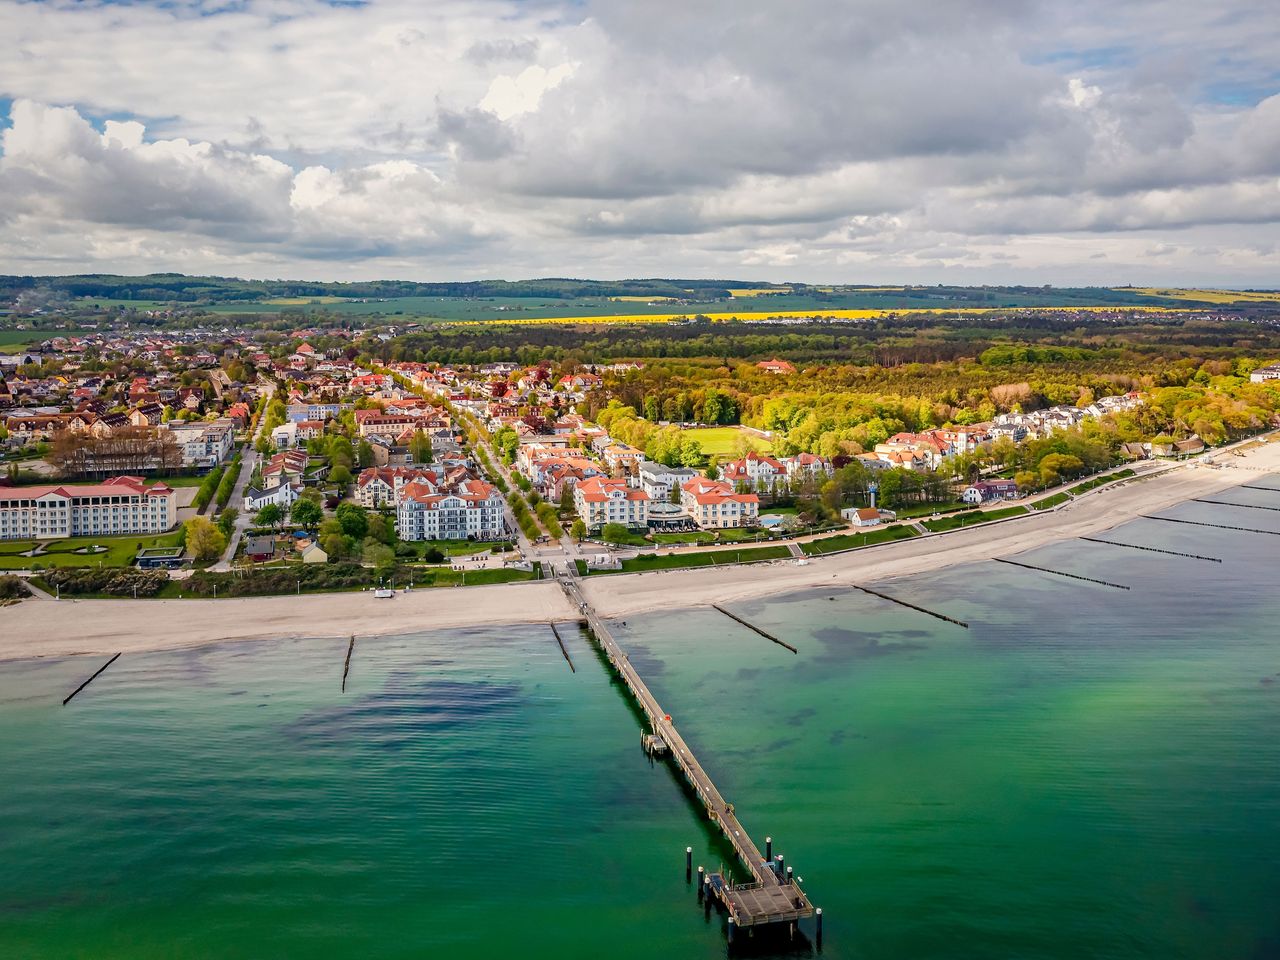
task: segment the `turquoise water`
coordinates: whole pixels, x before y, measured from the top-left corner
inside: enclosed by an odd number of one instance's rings
[[[1224,558],[1216,564],[1075,541],[1032,552],[1018,560],[1132,586],[1127,592],[989,562],[878,584],[877,589],[969,622],[966,630],[840,586],[732,608],[799,647],[795,656],[707,608],[634,617],[618,635],[757,840],[770,833],[827,917],[822,955],[835,958],[964,957],[1266,958],[1280,955],[1280,601],[1280,537],[1138,520],[1104,537]],[[0,957],[718,957],[725,953],[721,918],[704,916],[684,880],[684,847],[709,866],[729,859],[669,769],[642,758],[636,716],[585,638],[566,632],[573,673],[546,628],[429,633],[358,641],[346,694],[339,691],[346,638],[237,644],[123,657],[65,709],[58,704],[103,658],[0,663]],[[1280,531],[1280,512],[1187,503],[1167,515]],[[1238,490],[1220,499],[1280,506],[1280,493]],[[755,953],[805,955],[812,946],[804,939]]]

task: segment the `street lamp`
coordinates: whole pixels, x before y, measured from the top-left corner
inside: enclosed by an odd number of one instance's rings
[[[296,580],[297,586],[297,594],[300,595],[300,579]]]

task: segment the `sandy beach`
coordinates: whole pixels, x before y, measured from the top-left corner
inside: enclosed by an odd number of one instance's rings
[[[553,581],[460,588],[428,589],[382,601],[365,592],[225,600],[29,600],[0,612],[0,659],[143,651],[249,639],[388,634],[483,625],[513,624],[575,618],[576,614]],[[792,562],[608,576],[586,580],[583,591],[604,617],[619,617],[655,610],[728,602],[838,583],[863,583],[1021,553],[1053,542],[1105,531],[1137,516],[1257,480],[1266,472],[1280,471],[1280,441],[1249,448],[1242,457],[1218,455],[1233,466],[1217,469],[1195,463],[1091,493],[1052,512],[816,559],[801,567]]]

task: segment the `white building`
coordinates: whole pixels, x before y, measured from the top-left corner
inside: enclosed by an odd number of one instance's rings
[[[270,504],[275,504],[287,511],[300,496],[296,485],[291,483],[283,483],[265,490],[250,488],[245,493],[243,504],[246,512],[255,513]]]
[[[699,476],[699,472],[691,468],[671,467],[655,462],[646,460],[641,462],[639,469],[639,478],[640,486],[649,496],[651,501],[668,501],[672,488],[678,488],[687,481]]]
[[[1261,383],[1273,380],[1280,380],[1280,363],[1278,363],[1255,369],[1250,375],[1251,382],[1257,383]]]
[[[606,524],[621,524],[630,528],[647,528],[649,495],[642,490],[629,487],[625,480],[602,477],[594,477],[578,482],[574,487],[574,501],[576,511],[590,531],[597,531]]]
[[[66,485],[14,488],[0,488],[0,539],[53,539],[77,536],[100,536],[161,533],[173,527],[176,521],[176,500],[174,490],[160,482],[148,487],[138,477],[117,477],[99,484],[87,485]]]
[[[410,483],[401,491],[397,512],[397,533],[405,541],[474,539],[479,540],[497,540],[505,537],[504,500],[494,486],[477,479],[471,479],[455,486],[451,492],[439,493],[434,485],[423,483]]]
[[[207,467],[217,466],[229,458],[234,447],[235,423],[229,419],[220,419],[212,421],[171,421],[165,426],[176,434],[182,453],[184,466]]]

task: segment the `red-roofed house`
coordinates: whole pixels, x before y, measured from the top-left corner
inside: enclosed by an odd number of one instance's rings
[[[775,358],[770,360],[758,362],[756,365],[758,369],[771,373],[783,375],[796,373],[796,369],[791,363],[781,360]]]
[[[757,526],[759,499],[755,493],[737,493],[731,482],[696,477],[681,484],[681,506],[701,529],[711,529]]]
[[[648,528],[648,494],[642,490],[629,487],[625,480],[602,477],[592,477],[574,484],[575,509],[589,530],[596,531],[606,524],[621,524],[631,528]]]
[[[167,532],[176,522],[176,500],[174,490],[161,482],[148,487],[138,477],[117,477],[98,484],[61,485],[0,489],[0,539],[54,539],[75,536],[101,536]]]

